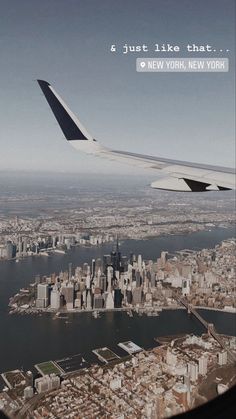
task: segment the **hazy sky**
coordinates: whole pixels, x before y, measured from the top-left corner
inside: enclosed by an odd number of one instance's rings
[[[91,134],[106,146],[165,157],[229,166],[234,166],[234,119],[235,115],[234,96],[234,0],[56,0],[0,0],[0,55],[1,59],[0,88],[1,123],[0,128],[1,151],[0,156],[0,169],[12,169],[96,172],[127,171],[125,166],[82,155],[74,150],[65,140],[35,80],[38,78],[48,80],[78,116]],[[137,57],[154,57],[156,53],[124,55],[120,52],[116,54],[110,52],[111,43],[119,47],[126,43],[132,44],[146,44],[151,47],[156,43],[170,42],[184,47],[188,43],[213,45],[215,49],[231,50],[227,53],[198,54],[197,56],[227,56],[230,60],[230,73],[178,73],[150,74],[136,73],[135,62]],[[188,55],[182,52],[179,57]]]

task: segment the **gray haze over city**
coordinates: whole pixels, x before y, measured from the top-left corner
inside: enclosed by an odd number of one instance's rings
[[[201,0],[197,2],[182,0],[177,2],[173,0],[126,1],[104,0],[99,2],[94,0],[69,0],[33,1],[1,0],[0,33],[1,69],[0,87],[1,91],[1,144],[0,169],[40,170],[100,173],[130,172],[129,167],[102,161],[76,153],[64,139],[35,81],[38,77],[49,81],[79,117],[92,135],[106,146],[154,155],[232,167],[234,163],[234,71],[234,4],[233,0]],[[189,43],[212,46],[218,51],[205,54],[201,56],[227,56],[230,62],[229,73],[141,74],[135,72],[136,57],[142,57],[143,53],[124,55],[121,50],[123,44],[138,45],[147,44],[150,48],[150,56],[159,56],[152,50],[154,43],[168,43],[181,46],[184,51],[178,56],[187,56],[184,47]],[[110,52],[111,44],[117,44],[118,53]],[[161,56],[173,56],[162,52]]]

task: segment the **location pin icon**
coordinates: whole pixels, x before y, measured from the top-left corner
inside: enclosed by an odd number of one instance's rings
[[[144,68],[146,64],[144,63],[146,62],[141,62],[140,65],[141,68]]]

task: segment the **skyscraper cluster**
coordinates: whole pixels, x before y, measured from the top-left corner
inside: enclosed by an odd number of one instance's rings
[[[130,308],[135,307],[137,311],[146,313],[150,315],[155,315],[164,307],[176,307],[179,297],[184,297],[187,302],[194,306],[215,308],[235,312],[235,302],[233,298],[233,292],[235,285],[235,248],[236,244],[233,239],[229,239],[212,249],[204,249],[200,251],[184,250],[173,256],[164,251],[156,261],[150,260],[143,260],[142,255],[136,256],[130,252],[129,257],[121,255],[118,243],[111,253],[97,259],[92,259],[90,264],[86,263],[73,269],[71,263],[66,271],[41,277],[37,275],[35,279],[35,283],[30,285],[27,289],[22,289],[14,296],[10,298],[9,305],[14,312],[41,310],[77,310],[128,309],[128,314]]]
[[[136,256],[131,253],[129,257],[121,255],[118,242],[109,255],[104,255],[102,259],[93,259],[91,265],[84,263],[82,267],[77,267],[72,275],[71,264],[67,272],[61,272],[58,277],[54,274],[49,278],[43,278],[43,282],[40,282],[40,278],[37,278],[37,290],[36,307],[40,309],[50,307],[57,310],[64,308],[68,310],[75,309],[97,310],[102,309],[118,309],[124,306],[138,305],[144,303],[148,305],[152,305],[153,295],[157,289],[158,283],[158,279],[156,269],[152,261],[144,262],[141,255]],[[167,253],[163,251],[159,262],[164,266],[167,260]]]

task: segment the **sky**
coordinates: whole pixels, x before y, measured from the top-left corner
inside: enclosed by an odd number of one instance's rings
[[[234,0],[40,0],[1,0],[0,27],[0,53],[1,61],[0,84],[0,170],[30,170],[88,173],[135,173],[127,166],[81,154],[73,149],[64,138],[35,80],[42,79],[49,81],[93,136],[104,145],[112,148],[176,159],[233,167],[235,146],[234,55],[235,47]],[[183,51],[187,44],[213,45],[217,52],[194,56],[202,57],[217,56],[229,57],[229,73],[137,73],[135,67],[136,57],[157,57],[152,48],[155,43],[168,43],[179,45]],[[126,43],[133,45],[148,44],[151,53],[122,54],[122,46]],[[116,54],[109,51],[113,43],[118,48]],[[174,56],[163,53],[158,57],[170,57]],[[181,52],[178,56],[186,57],[186,51]]]

